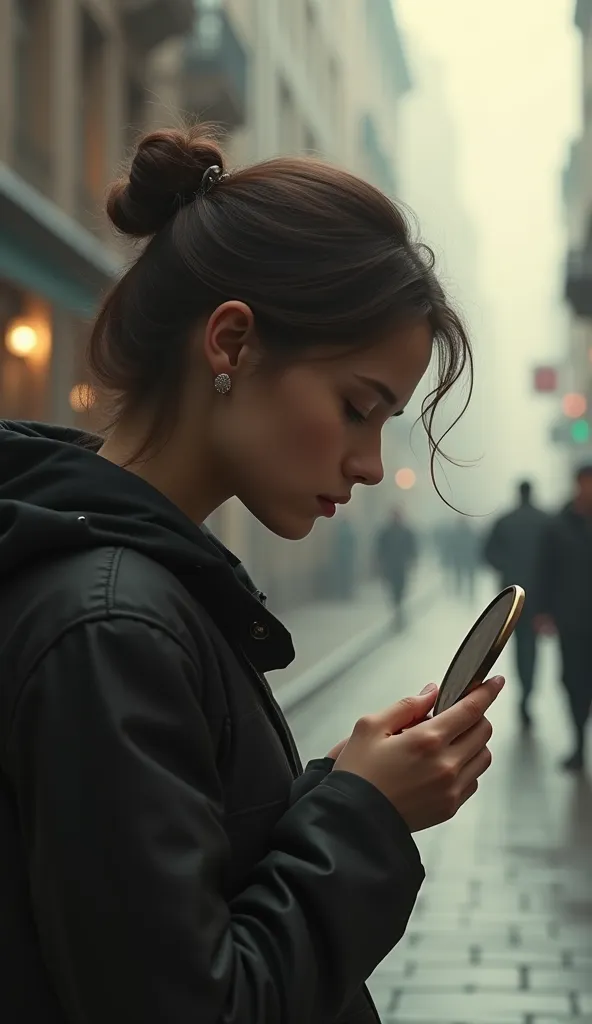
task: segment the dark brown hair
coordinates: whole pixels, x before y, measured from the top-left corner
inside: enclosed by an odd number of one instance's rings
[[[414,239],[403,211],[371,185],[337,168],[312,159],[280,158],[235,171],[205,192],[202,188],[203,173],[214,164],[225,170],[223,155],[212,131],[204,126],[186,130],[155,131],[139,143],[128,177],[113,185],[106,206],[111,221],[124,236],[149,240],[138,257],[108,295],[96,321],[90,341],[89,363],[96,385],[119,398],[114,421],[124,412],[143,407],[154,408],[154,423],[160,426],[172,420],[185,366],[189,335],[196,322],[228,299],[242,300],[251,308],[263,349],[276,359],[289,362],[313,351],[315,347],[370,344],[395,325],[423,318],[432,326],[438,357],[438,384],[425,401],[422,414],[432,453],[432,475],[441,440],[434,437],[434,417],[439,403],[468,367],[471,393],[473,364],[470,344],[463,323],[448,302],[435,274],[433,251]]]

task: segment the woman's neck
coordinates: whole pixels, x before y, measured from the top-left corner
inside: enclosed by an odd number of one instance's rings
[[[230,497],[205,455],[195,446],[191,447],[173,433],[165,444],[138,456],[142,446],[142,435],[133,431],[116,428],[98,452],[100,456],[145,480],[164,495],[195,523],[200,525],[222,504]]]

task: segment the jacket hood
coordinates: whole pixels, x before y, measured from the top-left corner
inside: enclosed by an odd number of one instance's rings
[[[130,547],[168,567],[207,610],[231,643],[235,641],[261,672],[286,666],[295,657],[289,632],[264,606],[265,597],[257,589],[241,564],[204,526],[198,527],[149,483],[97,455],[103,439],[76,430],[43,424],[0,421],[0,579],[42,556],[104,546]]]

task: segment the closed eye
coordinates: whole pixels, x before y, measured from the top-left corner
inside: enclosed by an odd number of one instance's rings
[[[346,417],[350,422],[359,423],[366,423],[366,417],[349,401],[345,399],[344,406]]]

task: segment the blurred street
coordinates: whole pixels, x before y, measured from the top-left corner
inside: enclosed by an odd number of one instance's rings
[[[216,758],[206,784],[195,774],[195,807],[207,807],[215,767],[223,782],[233,879],[248,880],[256,857],[266,856],[292,779],[270,770],[264,743],[238,740],[239,727],[258,728],[244,669],[286,664],[291,650],[268,610],[290,630],[296,658],[267,676],[306,763],[348,736],[358,718],[441,680],[462,639],[495,593],[520,584],[528,596],[513,640],[495,668],[508,684],[493,709],[493,766],[454,821],[416,836],[428,875],[404,940],[376,970],[370,984],[383,1024],[592,1024],[592,0],[0,0],[0,434],[16,432],[20,453],[10,474],[3,462],[1,511],[11,530],[14,505],[36,522],[74,513],[75,545],[89,549],[122,544],[125,559],[155,527],[158,517],[125,498],[131,475],[122,471],[111,486],[73,495],[77,473],[61,477],[94,433],[99,472],[129,470],[173,503],[175,541],[192,538],[188,574],[165,542],[146,557],[174,572],[216,629],[216,644],[197,664]],[[48,927],[38,915],[33,858],[28,859],[20,785],[35,795],[37,842],[59,808],[70,815],[52,859],[39,856],[50,904],[60,911],[57,882],[79,876],[68,867],[79,804],[54,790],[43,769],[43,790],[52,798],[45,820],[40,812],[31,768],[17,769],[9,803],[25,911],[2,947],[16,957],[7,973],[28,996],[47,984],[59,995],[59,973],[43,943],[77,943],[77,913]],[[78,871],[106,923],[105,951],[112,955],[128,926],[163,935],[195,985],[194,957],[182,898],[182,930],[176,932],[171,900],[151,893],[120,901],[120,910],[142,907],[119,927],[97,898],[97,872],[115,864],[121,875],[119,845],[97,857],[95,834],[124,845],[145,819],[141,786],[131,786],[121,837],[115,827],[90,833]],[[263,1024],[268,995],[282,992],[281,1024],[306,1024],[285,996],[286,979],[298,987],[307,969],[285,963],[274,982],[276,953],[253,918],[253,950],[245,983],[239,957],[226,959],[227,975],[197,985],[197,1004],[183,1018],[221,1019],[202,997],[219,986],[233,1020]],[[118,963],[131,988],[119,1011],[143,1022],[181,1019],[173,997],[153,998],[154,976]],[[68,629],[41,622],[43,655],[3,654],[0,671],[0,709],[5,693],[21,694]],[[71,570],[69,526],[47,553],[37,526],[23,558],[23,581],[48,555],[59,571],[65,555],[75,608],[89,589],[88,572]],[[64,1005],[61,1022],[89,1020],[85,1001],[106,1024],[118,1013],[99,1014],[93,948],[65,985],[73,1010]],[[237,557],[257,586],[257,601],[241,587],[237,613],[222,588],[235,581],[221,556],[206,545],[204,564],[196,562],[202,523]],[[62,755],[63,716],[56,714],[42,763],[43,743],[23,744],[23,756],[45,767]],[[351,891],[339,875],[327,918],[347,907],[343,938],[354,943]],[[124,529],[106,539],[90,518],[122,501]],[[91,682],[98,654],[82,652],[72,671],[59,669],[60,692],[70,679]],[[37,983],[29,983],[15,941],[31,928]],[[20,585],[10,552],[1,574],[11,615]],[[222,305],[241,322],[212,356]],[[290,933],[286,956],[310,967],[317,954]],[[212,966],[210,936],[197,913],[200,964]],[[154,836],[184,835],[166,824],[175,800],[158,799],[164,818]],[[343,991],[330,992],[307,1016],[323,1020],[322,1008],[343,1002]],[[117,764],[110,747],[99,751],[95,779]],[[194,832],[200,872],[211,820]],[[166,885],[193,880],[171,860]],[[84,781],[77,761],[64,762],[63,779]],[[219,857],[203,884],[209,908]],[[171,640],[184,641],[171,627],[164,581],[163,612]],[[111,662],[96,672],[115,694]],[[136,442],[153,416],[155,433],[136,451]],[[45,505],[28,479],[39,466]],[[33,645],[16,612],[14,636]],[[208,746],[187,738],[187,748],[200,759]],[[343,170],[374,186],[345,185]],[[76,724],[76,759],[88,754]],[[44,585],[30,587],[43,607]]]
[[[383,585],[377,579],[360,586],[351,600],[320,600],[289,610],[282,618],[293,638],[296,655],[293,663],[285,669],[269,673],[269,681],[282,703],[282,688],[304,674],[321,666],[328,657],[334,658],[335,653],[360,636],[383,637],[389,630],[394,631],[393,609]],[[408,599],[411,618],[422,614],[440,594],[442,585],[441,576],[436,574],[433,560],[421,562],[410,580]]]
[[[371,987],[384,1020],[449,1024],[482,1024],[592,1019],[592,879],[588,868],[592,829],[592,790],[588,781],[559,773],[557,763],[569,746],[570,737],[561,692],[557,684],[558,660],[553,642],[543,644],[534,710],[535,724],[531,739],[521,733],[517,716],[518,692],[511,648],[496,666],[506,674],[507,685],[492,713],[494,762],[476,797],[450,823],[417,836],[428,876],[405,940],[375,972]],[[405,634],[382,646],[341,679],[292,713],[290,720],[304,759],[325,754],[334,742],[348,733],[359,714],[384,706],[406,694],[416,692],[429,680],[440,680],[459,640],[493,592],[489,580],[480,582],[474,605],[442,597],[416,619]]]

